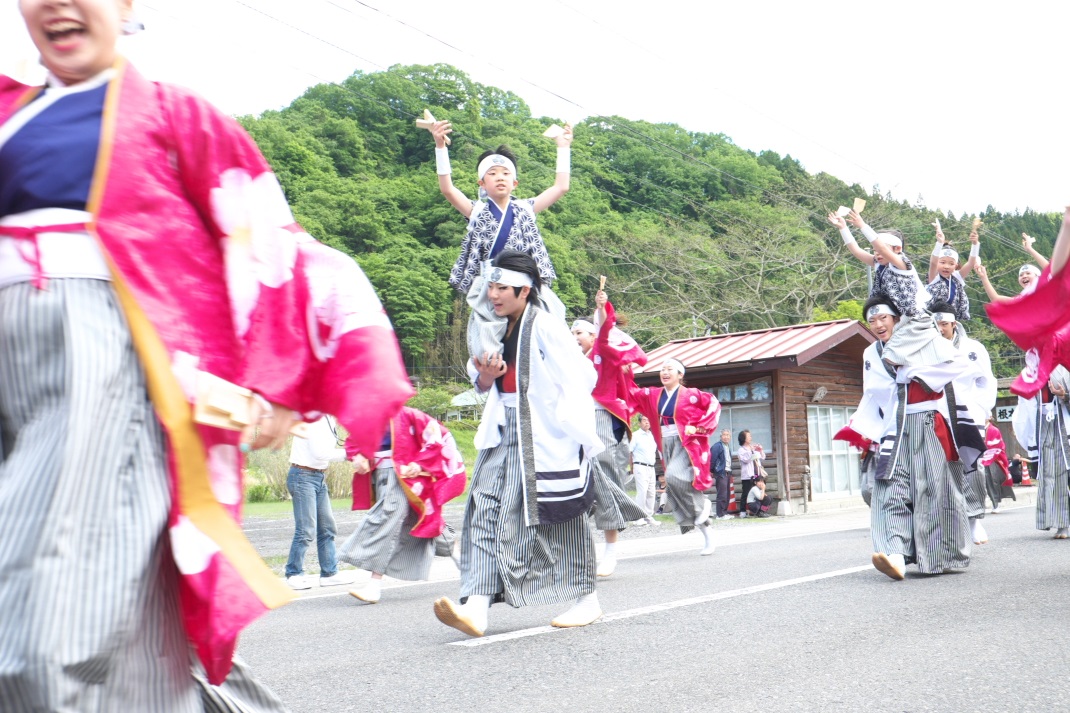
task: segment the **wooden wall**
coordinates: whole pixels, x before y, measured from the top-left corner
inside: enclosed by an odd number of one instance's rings
[[[779,381],[782,391],[776,397],[784,397],[786,406],[787,466],[792,498],[803,498],[804,467],[809,465],[809,454],[807,408],[818,388],[824,386],[828,392],[819,404],[826,406],[857,406],[862,396],[862,381],[863,365],[859,354],[833,349],[800,367],[779,371]]]
[[[828,390],[820,405],[857,407],[862,395],[863,352],[868,343],[862,339],[850,339],[801,366],[773,371],[752,371],[727,373],[712,377],[689,379],[688,385],[700,388],[707,388],[739,383],[771,376],[773,399],[770,408],[773,443],[764,443],[766,456],[762,464],[768,473],[767,492],[774,498],[783,499],[785,495],[779,492],[779,463],[784,463],[791,499],[798,503],[804,496],[804,468],[809,465],[809,452],[807,408],[818,388],[823,386]],[[737,502],[741,491],[738,460],[733,458],[733,473]],[[733,433],[731,448],[734,455],[738,449],[737,434]],[[719,439],[719,431],[711,439],[711,443]]]

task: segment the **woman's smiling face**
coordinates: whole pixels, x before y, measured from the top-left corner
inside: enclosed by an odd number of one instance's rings
[[[20,0],[19,6],[32,40],[40,53],[42,64],[64,84],[75,84],[89,79],[114,64],[117,55],[116,44],[124,20],[130,13],[132,0]]]

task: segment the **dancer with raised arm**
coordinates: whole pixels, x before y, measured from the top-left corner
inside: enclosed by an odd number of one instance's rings
[[[249,135],[234,121],[186,89],[144,79],[116,52],[119,33],[134,26],[130,0],[20,0],[24,21],[49,73],[45,87],[29,87],[0,76],[0,345],[2,452],[0,497],[0,708],[6,711],[276,711],[284,705],[232,661],[239,632],[257,616],[292,599],[293,592],[269,570],[241,532],[242,451],[283,446],[294,421],[319,413],[335,414],[358,443],[381,434],[390,416],[412,393],[390,323],[366,278],[351,258],[316,242],[295,223],[279,183]],[[194,402],[207,374],[255,392],[248,412],[232,415],[251,424],[241,433],[193,422]]]
[[[629,523],[652,516],[652,510],[644,511],[623,491],[629,457],[627,425],[632,413],[628,400],[631,390],[635,388],[631,364],[646,365],[646,355],[631,337],[615,327],[616,314],[604,290],[596,292],[596,323],[576,319],[572,326],[572,332],[582,352],[591,360],[598,375],[593,394],[596,404],[596,424],[605,449],[590,461],[595,500],[595,526],[604,533],[605,548],[597,569],[598,577],[608,577],[614,572],[617,562],[615,551],[619,531],[625,529]]]
[[[602,616],[596,593],[595,552],[587,515],[593,500],[589,460],[604,449],[595,424],[595,404],[591,396],[598,377],[590,361],[580,353],[566,325],[537,306],[540,276],[535,260],[520,252],[505,250],[494,259],[487,274],[488,296],[496,314],[508,322],[503,353],[485,353],[471,360],[468,371],[478,392],[488,394],[475,442],[478,452],[465,512],[460,551],[460,606],[443,596],[433,604],[438,620],[471,636],[482,636],[488,626],[489,605],[498,600],[516,607],[571,602],[571,608],[552,620],[553,627],[587,626]]]
[[[931,299],[930,312],[932,302],[945,302],[951,305],[953,313],[959,322],[970,319],[969,300],[965,287],[965,279],[979,263],[979,236],[976,228],[972,229],[969,236],[971,246],[969,256],[965,264],[961,264],[958,252],[945,241],[943,231],[936,222],[936,244],[931,256],[926,289]]]
[[[659,372],[662,388],[635,388],[631,395],[638,411],[657,423],[654,434],[665,465],[666,495],[673,515],[683,534],[698,528],[705,539],[700,555],[712,555],[716,548],[709,522],[712,501],[703,493],[711,487],[709,438],[715,431],[720,416],[720,403],[708,392],[683,386],[685,367],[678,359],[665,359]]]
[[[846,220],[835,212],[828,214],[828,221],[838,228],[847,249],[864,264],[875,267],[870,297],[884,296],[894,304],[901,318],[882,352],[882,358],[893,366],[910,363],[914,366],[937,364],[953,357],[954,349],[941,338],[926,308],[929,296],[913,264],[904,252],[902,233],[892,230],[878,233],[865,223],[857,211],[851,210]],[[859,247],[847,225],[848,221],[856,227],[871,244],[873,254]]]
[[[468,228],[457,260],[449,277],[449,284],[466,296],[472,311],[468,327],[468,343],[472,357],[501,352],[506,323],[495,314],[487,296],[485,273],[490,260],[504,250],[515,250],[530,256],[538,265],[542,287],[539,291],[540,306],[555,317],[565,320],[565,307],[550,288],[556,274],[536,222],[536,214],[548,208],[567,193],[570,184],[572,129],[566,124],[562,133],[554,139],[558,147],[555,183],[533,199],[518,199],[512,194],[519,184],[518,165],[515,157],[504,144],[493,151],[486,151],[478,159],[477,171],[480,193],[479,201],[472,201],[452,183],[452,172],[446,140],[453,128],[449,121],[438,121],[430,129],[435,142],[436,164],[440,190],[447,199],[468,221]]]

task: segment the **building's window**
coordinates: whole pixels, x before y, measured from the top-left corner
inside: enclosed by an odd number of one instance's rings
[[[717,433],[711,436],[711,442],[719,439],[721,429],[728,428],[732,433],[731,448],[734,455],[739,447],[737,438],[740,431],[747,429],[751,431],[752,443],[763,445],[764,449],[767,454],[775,451],[772,435],[771,420],[771,409],[769,404],[734,404],[723,406],[717,429]]]
[[[832,436],[844,426],[855,411],[854,407],[819,406],[807,405],[807,413],[811,478],[814,497],[838,497],[860,494],[860,455],[843,441],[833,441]]]

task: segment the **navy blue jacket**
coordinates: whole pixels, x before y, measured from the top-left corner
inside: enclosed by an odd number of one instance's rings
[[[722,442],[718,439],[711,447],[711,473],[722,473],[731,471],[731,456],[726,463],[724,448]]]

